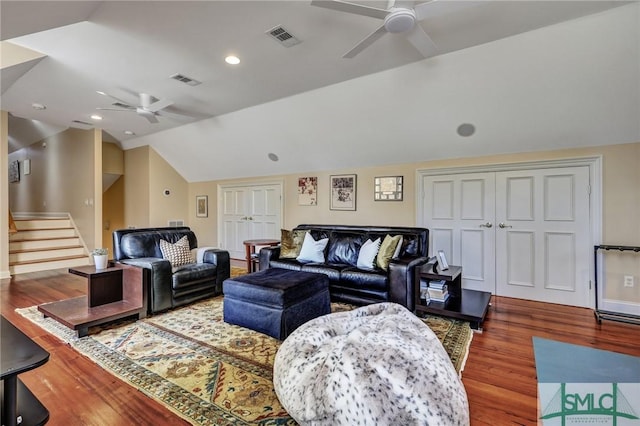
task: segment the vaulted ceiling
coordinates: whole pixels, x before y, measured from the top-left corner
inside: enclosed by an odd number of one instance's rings
[[[439,158],[575,146],[640,141],[640,132],[631,115],[639,113],[638,27],[640,11],[637,2],[599,1],[431,1],[426,19],[420,23],[439,49],[435,55],[425,59],[402,34],[387,34],[351,60],[341,56],[382,24],[378,19],[312,6],[309,1],[0,1],[2,48],[2,109],[10,112],[10,151],[68,127],[101,128],[126,149],[150,144],[189,181],[195,181],[407,162]],[[135,111],[97,110],[141,105],[140,92],[172,105],[160,111],[157,124]],[[301,42],[287,48],[267,33],[280,26]],[[466,122],[478,130],[473,136],[460,136],[455,130]],[[193,87],[170,77],[180,74],[201,83]],[[228,65],[223,58],[232,54],[240,57],[239,65]],[[387,2],[359,2],[385,10]],[[397,6],[414,7],[414,2],[398,1]],[[623,113],[613,113],[611,108],[627,108]],[[279,157],[279,161],[268,160],[269,153]],[[103,117],[99,122],[90,117],[96,113]],[[608,122],[606,128],[591,118]]]

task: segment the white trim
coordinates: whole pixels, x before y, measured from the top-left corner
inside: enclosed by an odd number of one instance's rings
[[[602,240],[602,156],[593,156],[551,160],[529,161],[453,167],[416,169],[416,226],[425,227],[423,205],[425,194],[423,183],[424,177],[441,175],[475,173],[511,171],[519,170],[587,166],[589,170],[590,200],[590,234],[589,239],[591,248]],[[589,277],[594,277],[594,263],[589,261]],[[602,282],[602,271],[600,267],[598,281]],[[590,300],[590,306],[595,308],[595,300]],[[593,289],[588,290],[593,294]],[[599,298],[599,308],[601,299]]]

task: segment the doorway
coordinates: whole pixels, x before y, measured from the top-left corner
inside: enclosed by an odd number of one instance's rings
[[[283,185],[280,181],[275,183],[262,183],[239,185],[218,185],[218,231],[220,247],[228,250],[231,258],[236,259],[245,259],[245,248],[242,242],[249,239],[279,239],[282,226],[283,198],[282,200]]]
[[[592,308],[595,297],[591,288],[592,269],[591,250],[600,233],[600,158],[492,166],[418,171],[419,197],[417,204],[419,225],[430,229],[431,254],[443,249],[451,264],[463,265],[463,287],[490,292],[497,295]]]

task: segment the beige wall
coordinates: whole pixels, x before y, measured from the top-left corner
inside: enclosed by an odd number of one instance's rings
[[[100,132],[92,130],[70,129],[9,154],[9,161],[20,160],[21,178],[19,182],[9,184],[9,206],[13,212],[69,212],[73,218],[87,247],[93,248],[96,238],[96,208],[101,209],[100,197],[96,197],[96,175],[101,173],[101,165],[98,169],[94,159],[96,146],[101,146]],[[23,175],[24,159],[31,159],[31,174]]]
[[[9,206],[8,181],[8,113],[0,109],[0,177],[0,205],[0,235],[4,236],[9,234],[9,230],[8,223],[9,219],[8,214],[9,209],[5,206]],[[10,278],[9,267],[9,256],[8,258],[9,247],[8,238],[0,238],[0,279]]]
[[[184,220],[188,226],[188,209],[187,202],[189,189],[186,181],[154,150],[148,146],[125,151],[125,171],[124,200],[125,210],[124,219],[126,227],[134,227],[139,228],[150,227],[167,226],[169,220]],[[169,191],[169,195],[165,196],[165,189]]]
[[[171,165],[166,162],[152,147],[149,152],[149,171],[150,175],[149,188],[149,198],[150,208],[149,225],[154,227],[159,226],[167,226],[169,220],[183,220],[187,224],[188,208],[187,204],[188,190],[188,184],[185,179],[180,176]],[[169,195],[165,195],[165,190],[169,192]]]
[[[123,175],[111,185],[103,194],[103,224],[102,228],[103,247],[109,248],[109,257],[113,258],[113,253],[112,232],[117,229],[121,229],[126,228],[125,216],[124,215],[125,208],[124,204],[125,192],[125,178]]]
[[[242,179],[193,183],[189,185],[189,225],[198,233],[200,245],[217,245],[217,185],[238,184],[284,179],[284,227],[289,229],[301,223],[356,224],[416,226],[416,170],[434,168],[453,167],[561,159],[592,156],[603,156],[603,209],[602,244],[640,245],[640,147],[640,143],[554,151],[420,162],[393,166],[363,168],[316,173],[305,173],[256,179]],[[607,281],[613,284],[607,286],[607,296],[640,303],[640,255],[621,266],[614,262],[607,264]],[[357,208],[356,212],[329,211],[329,175],[343,173],[357,173]],[[405,184],[404,199],[400,202],[373,202],[373,180],[375,176],[384,176],[403,175]],[[297,178],[304,176],[318,176],[318,206],[298,206],[297,201]],[[195,218],[195,195],[209,195],[209,218]],[[622,274],[633,274],[636,278],[636,287],[623,289],[619,284]]]
[[[149,199],[150,195],[149,186],[149,152],[151,148],[148,146],[138,148],[124,151],[125,190],[124,193],[124,204],[125,206],[124,215],[126,227],[144,228],[149,226],[150,211],[149,210]]]

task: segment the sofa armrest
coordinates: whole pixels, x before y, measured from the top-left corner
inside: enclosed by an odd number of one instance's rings
[[[392,259],[389,266],[390,301],[401,304],[411,311],[415,310],[415,291],[414,287],[415,283],[415,269],[427,262],[428,257],[404,257],[399,259]]]
[[[259,255],[259,270],[264,270],[270,268],[270,261],[279,259],[280,253],[280,246],[271,246],[269,247],[264,247],[260,250]]]
[[[169,309],[172,307],[172,267],[168,260],[160,258],[137,258],[135,259],[125,259],[118,261],[122,263],[142,268],[148,271],[144,276],[145,285],[147,285],[148,303],[148,310],[153,313]]]
[[[204,252],[203,259],[203,263],[208,263],[217,265],[216,272],[216,287],[221,290],[223,281],[230,277],[231,270],[230,261],[230,256],[228,251],[219,249],[208,249]]]

